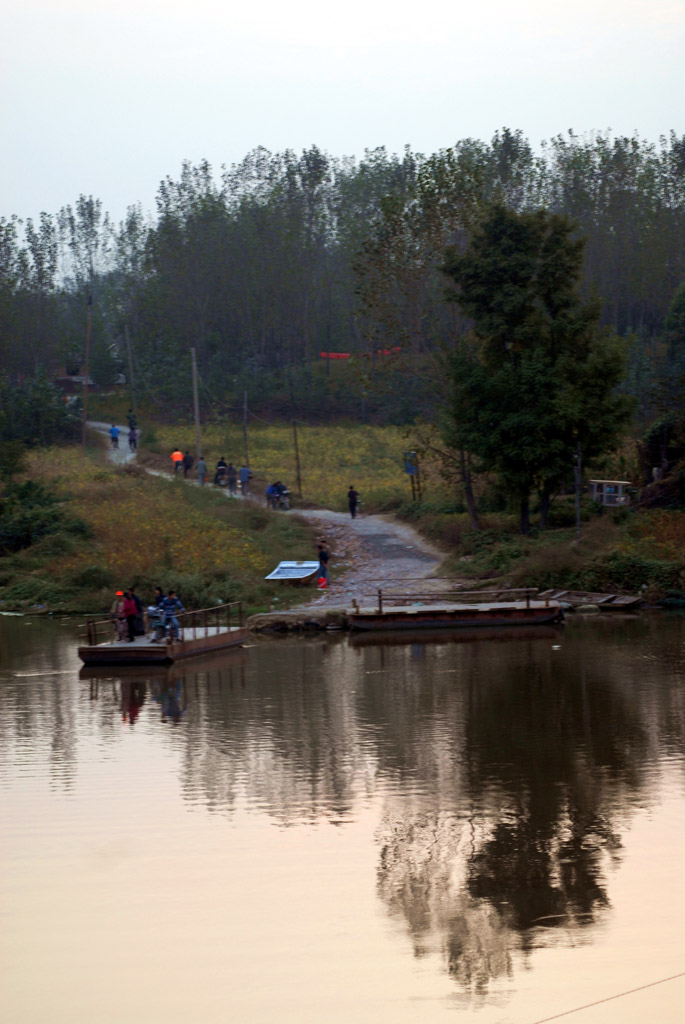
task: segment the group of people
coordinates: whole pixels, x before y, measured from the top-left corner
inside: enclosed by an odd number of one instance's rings
[[[127,415],[128,425],[128,433],[127,438],[130,451],[136,452],[140,433],[137,427],[136,417],[130,408]],[[112,424],[109,433],[111,441],[111,445],[113,449],[119,449],[119,437],[121,433],[120,429],[116,424]]]
[[[214,484],[218,486],[227,486],[230,494],[237,495],[238,483],[244,497],[248,494],[252,473],[248,466],[243,464],[239,470],[231,463],[227,463],[223,455],[217,462],[213,480]],[[197,464],[189,451],[182,452],[177,446],[172,453],[170,457],[174,467],[174,474],[178,474],[182,468],[184,477],[187,478],[194,465],[200,486],[204,486],[209,475],[208,467],[203,455],[199,456]]]
[[[134,642],[136,637],[146,634],[142,602],[131,585],[127,590],[117,590],[111,609],[110,616],[116,631],[118,641]],[[177,614],[186,610],[173,589],[165,595],[161,587],[157,585],[153,602],[149,609],[160,616],[162,625],[165,631],[168,629],[172,638],[178,638],[180,628]]]

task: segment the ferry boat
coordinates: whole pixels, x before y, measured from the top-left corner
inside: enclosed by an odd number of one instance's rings
[[[179,624],[178,637],[167,635],[167,630],[152,621],[144,635],[135,637],[133,641],[119,640],[115,634],[116,626],[112,620],[87,620],[82,629],[85,642],[78,647],[78,654],[85,665],[134,665],[165,664],[243,644],[249,633],[243,623],[242,606],[239,601],[204,609],[180,613],[177,617]]]

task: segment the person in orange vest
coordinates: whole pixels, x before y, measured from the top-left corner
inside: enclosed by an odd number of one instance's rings
[[[174,471],[176,475],[183,464],[184,455],[182,451],[178,447],[172,452],[170,457],[174,465]]]

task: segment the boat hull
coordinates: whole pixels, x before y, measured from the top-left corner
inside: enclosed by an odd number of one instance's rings
[[[363,609],[348,614],[350,627],[354,630],[372,630],[376,631],[395,630],[480,628],[553,624],[564,620],[561,605],[553,604],[515,602],[517,603],[484,606],[462,605],[391,607],[383,610]]]
[[[188,658],[221,650],[244,643],[248,636],[248,630],[242,626],[219,631],[211,635],[167,642],[154,642],[145,637],[136,639],[133,643],[121,642],[114,642],[95,645],[86,645],[78,647],[78,654],[85,665],[136,665],[167,664]]]

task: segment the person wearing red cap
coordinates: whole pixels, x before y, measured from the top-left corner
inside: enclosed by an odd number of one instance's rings
[[[115,598],[111,608],[110,615],[112,621],[116,629],[117,637],[119,641],[123,640],[126,621],[124,606],[124,592],[120,590],[115,592]]]

